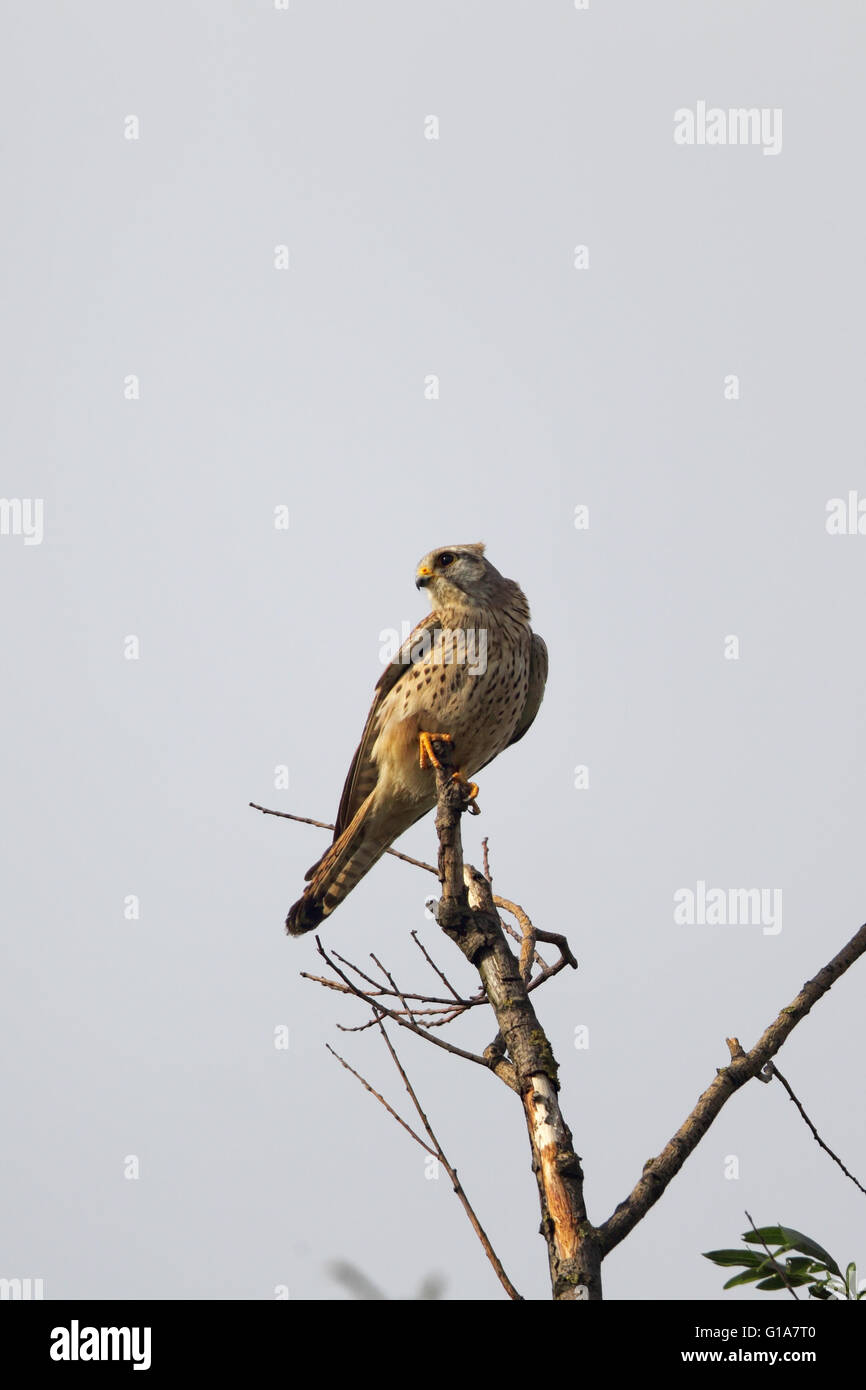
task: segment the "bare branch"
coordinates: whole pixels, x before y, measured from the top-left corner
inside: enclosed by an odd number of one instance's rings
[[[250,802],[249,807],[257,810],[264,814],[287,819],[333,832],[335,828],[334,824],[319,821],[314,819],[272,809]],[[436,875],[438,870],[432,865],[390,848],[386,852],[394,857]]]
[[[402,1003],[406,1012],[413,1022],[417,1022],[415,1015],[406,1003],[406,997],[398,988],[395,981],[389,972],[372,952],[371,957],[375,962],[386,977]]]
[[[315,936],[318,951],[330,967],[348,987],[349,991],[364,1002],[375,1008],[378,1012],[444,1050],[480,1065],[486,1069],[491,1070],[490,1063],[484,1058],[434,1036],[426,1030],[378,1002],[374,1002],[346,976],[324,950],[320,938]],[[362,1031],[346,1029],[345,1031]],[[369,1023],[362,1026],[370,1027]]]
[[[866,1189],[846,1167],[841,1160],[829,1147],[823,1140],[787,1081],[772,1061],[768,1062],[762,1071],[769,1077],[774,1077],[778,1079],[795,1105],[819,1146],[826,1152],[861,1192],[866,1196]]]
[[[406,1009],[407,1013],[441,1013],[450,1012],[454,1015],[466,1009],[487,1003],[486,998],[481,995],[467,999],[451,1000],[422,994],[415,992],[393,990],[384,986],[379,986],[363,992],[364,998],[374,999],[380,997],[404,997],[408,1000],[414,1000],[421,1004],[436,1006],[435,1008],[425,1009],[415,1007]],[[300,977],[320,984],[337,992],[351,994],[356,992],[344,984],[302,970]]]
[[[411,1136],[427,1153],[434,1157],[438,1157],[437,1150],[431,1147],[402,1118],[375,1088],[341,1056],[329,1044],[325,1043],[326,1048],[364,1087],[371,1094],[378,1100],[388,1112]]]
[[[485,836],[481,841],[482,853],[482,870],[485,877],[492,890],[492,876],[489,861],[489,837]]]
[[[483,1054],[500,1077],[519,1095],[521,1094],[520,1087],[514,1065],[506,1056],[506,1048],[505,1041],[500,1030],[493,1041],[484,1049]]]
[[[345,958],[335,950],[332,951],[333,956],[349,969],[353,971],[370,985],[374,993],[391,993],[396,997],[398,992],[392,982],[392,987],[390,991],[386,991],[378,982],[369,976],[356,965]],[[366,990],[363,995],[367,996]]]
[[[249,807],[259,810],[262,814],[274,816],[291,820],[297,822],[332,831],[334,830],[333,824],[326,823],[307,817],[300,816],[290,813],[269,809],[255,803],[249,802]]]
[[[578,964],[565,937],[536,928],[523,907],[492,893],[487,840],[483,842],[484,876],[463,861],[459,818],[467,806],[460,782],[452,779],[451,746],[437,742],[437,800],[438,868],[392,849],[388,853],[439,877],[443,890],[435,911],[437,921],[480,974],[485,992],[463,1000],[412,931],[413,940],[454,998],[442,999],[401,990],[378,960],[391,988],[386,988],[348,961],[342,963],[370,987],[365,991],[353,982],[325,951],[317,937],[317,949],[340,981],[305,975],[326,987],[357,996],[373,1009],[373,1017],[350,1032],[378,1026],[399,1065],[381,1022],[385,1017],[448,1052],[487,1067],[523,1098],[542,1208],[542,1232],[547,1240],[555,1298],[577,1297],[580,1284],[590,1299],[601,1298],[600,1264],[659,1199],[733,1093],[756,1076],[764,1082],[777,1075],[817,1141],[865,1196],[865,1189],[823,1141],[792,1090],[771,1062],[795,1026],[866,950],[866,923],[779,1014],[748,1053],[735,1038],[726,1039],[731,1062],[721,1069],[661,1153],[646,1164],[633,1190],[601,1227],[594,1228],[585,1216],[582,1170],[558,1104],[555,1059],[528,996],[564,967]],[[428,1029],[440,1028],[473,1007],[490,1002],[500,1029],[481,1057],[434,1036]],[[559,948],[560,959],[550,967],[535,950],[536,942],[550,942]],[[331,830],[332,825],[250,804],[255,810]],[[519,967],[505,940],[505,931],[522,943]],[[518,933],[498,915],[498,907],[514,916],[522,930]],[[388,1008],[381,997],[395,997],[403,1008]],[[400,1071],[426,1127],[427,1122],[400,1067]],[[541,972],[531,979],[532,960]]]
[[[463,863],[459,820],[464,807],[460,785],[453,777],[452,750],[446,745],[439,757],[441,765],[437,770],[437,831],[439,838],[442,891],[437,917],[440,926],[478,970],[514,1070],[514,1080],[524,1108],[542,1214],[541,1230],[546,1240],[553,1296],[558,1300],[601,1297],[600,1252],[584,1206],[582,1169],[558,1103],[557,1061],[529,998],[527,987],[508,944],[485,876]],[[502,1055],[495,1042],[487,1051],[490,1056]]]
[[[444,974],[435,963],[418,937],[417,933],[414,929],[410,934],[412,938],[432,968],[450,991],[458,1003],[464,1004],[468,1001],[463,1001],[458,993]],[[484,996],[480,996],[478,1003]]]
[[[378,1027],[425,1129],[433,1144],[438,1158],[442,1163],[451,1179],[454,1191],[463,1206],[476,1233],[499,1279],[506,1291],[513,1300],[522,1301],[521,1297],[509,1280],[489,1240],[467,1198],[456,1172],[447,1159],[422,1107],[381,1021]]]
[[[532,984],[532,988],[559,972],[566,963],[577,969],[577,964],[564,937],[533,927],[537,940],[550,942],[558,946],[564,957],[555,967],[549,968],[538,953],[534,952],[534,959],[543,972]],[[271,809],[250,801],[249,806],[263,814],[287,819],[330,831],[334,831],[334,825],[311,818]],[[413,866],[438,876],[438,869],[433,865],[389,847],[386,853]],[[521,907],[506,899],[493,894],[493,903],[515,916],[522,926],[530,920]],[[503,929],[516,940],[522,939],[507,922],[502,921]],[[487,839],[481,843],[485,858],[483,862],[487,865]],[[417,997],[411,994],[406,997]],[[471,1002],[485,1002],[480,1000]]]
[[[425,1142],[370,1083],[327,1043],[327,1049],[382,1105],[404,1130],[430,1155],[440,1161],[451,1179],[453,1187],[502,1285],[513,1300],[522,1300],[507,1275],[473,1209],[454,1169],[449,1162],[420,1104],[381,1021],[377,1018],[377,1024],[391,1056],[427,1132],[432,1144]]]
[[[507,899],[497,895],[493,895],[494,904],[515,916],[521,927],[520,934],[506,921],[500,917],[500,922],[505,932],[513,939],[523,943],[527,937],[533,934],[533,927],[523,908]],[[543,972],[547,970],[546,962],[534,948],[533,942],[532,958],[541,968]]]
[[[645,1165],[642,1175],[629,1196],[599,1229],[603,1256],[615,1248],[660,1197],[733,1093],[759,1073],[779,1050],[793,1029],[839,978],[866,950],[866,927],[865,923],[854,936],[814,978],[806,983],[790,1005],[785,1006],[749,1052],[744,1052],[735,1038],[728,1042],[733,1057],[730,1065],[718,1071],[715,1079],[703,1093],[692,1111],[660,1154]]]

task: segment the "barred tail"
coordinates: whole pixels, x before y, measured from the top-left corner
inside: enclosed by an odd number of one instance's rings
[[[374,793],[370,793],[348,826],[326,852],[311,873],[311,880],[302,897],[290,908],[285,924],[288,934],[296,936],[314,929],[339,905],[357,883],[373,866],[386,850],[393,836],[382,837],[381,831],[377,832],[375,814],[371,814],[371,804]]]

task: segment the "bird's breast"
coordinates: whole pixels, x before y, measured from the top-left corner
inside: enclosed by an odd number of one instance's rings
[[[427,651],[408,667],[383,703],[380,719],[380,731],[374,755],[378,761],[391,764],[390,773],[402,782],[421,783],[406,761],[411,752],[414,758],[414,730],[452,735],[456,760],[468,776],[496,755],[509,743],[523,710],[528,688],[531,633],[524,626],[511,632],[488,624],[465,628],[444,627],[432,633]]]

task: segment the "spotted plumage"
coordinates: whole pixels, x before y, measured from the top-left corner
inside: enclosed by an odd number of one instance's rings
[[[429,591],[433,610],[412,632],[378,682],[367,722],[346,780],[336,820],[333,844],[307,874],[308,887],[289,912],[285,926],[294,936],[317,927],[401,834],[436,804],[435,775],[419,759],[419,736],[423,733],[449,733],[460,770],[468,779],[528,731],[541,704],[549,662],[544,639],[531,631],[529,607],[519,585],[503,577],[485,557],[483,543],[439,548],[425,556],[417,568],[416,585]]]

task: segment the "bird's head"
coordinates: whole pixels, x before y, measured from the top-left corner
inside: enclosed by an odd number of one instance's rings
[[[416,588],[427,588],[434,611],[445,608],[484,608],[494,606],[503,595],[503,586],[513,587],[484,556],[484,543],[476,543],[438,547],[423,557],[416,570]]]

